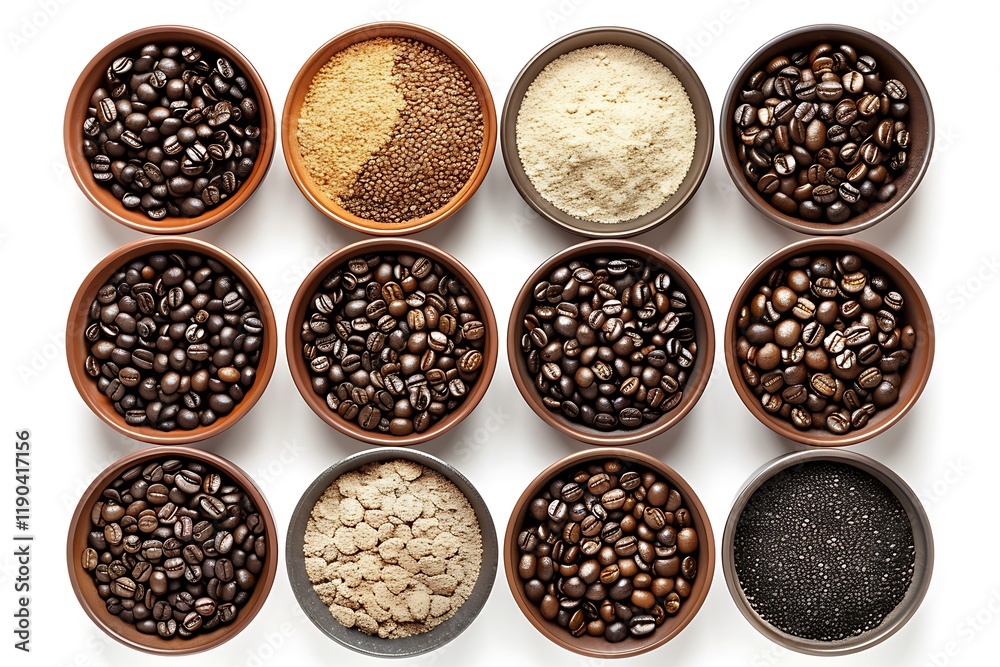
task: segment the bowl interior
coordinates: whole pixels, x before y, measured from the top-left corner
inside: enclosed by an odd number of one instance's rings
[[[858,652],[882,642],[900,629],[916,611],[924,597],[929,586],[933,568],[934,552],[932,535],[928,518],[918,498],[906,483],[888,468],[869,458],[852,452],[837,450],[812,450],[778,457],[756,471],[740,491],[726,524],[722,545],[724,573],[729,591],[741,612],[756,629],[773,641],[793,650],[814,655],[840,655]],[[762,619],[751,606],[744,593],[735,570],[734,544],[736,528],[743,510],[753,493],[777,473],[804,462],[817,460],[836,461],[854,466],[870,474],[884,484],[898,499],[908,516],[913,534],[915,550],[915,562],[912,580],[903,598],[878,627],[855,637],[832,642],[805,639],[783,632]]]
[[[282,115],[282,148],[291,176],[302,193],[317,209],[332,219],[348,227],[368,234],[383,235],[411,234],[431,226],[445,219],[462,207],[475,192],[485,177],[494,154],[497,132],[494,102],[485,78],[467,54],[445,37],[424,27],[407,23],[382,22],[363,25],[342,33],[319,48],[300,69],[291,85]],[[298,122],[303,102],[315,75],[333,56],[351,45],[380,37],[385,38],[409,38],[437,48],[463,70],[474,88],[482,111],[484,126],[484,137],[478,161],[471,177],[446,205],[431,214],[401,223],[382,223],[358,217],[340,206],[324,193],[311,177],[303,162],[298,137]]]
[[[498,563],[498,545],[494,523],[485,501],[468,479],[448,463],[419,451],[395,448],[383,448],[355,454],[330,467],[316,478],[299,500],[292,515],[286,539],[285,554],[289,580],[297,601],[313,624],[329,637],[343,646],[367,655],[383,657],[411,657],[437,649],[461,634],[473,621],[486,603],[495,579]],[[358,629],[345,627],[333,618],[327,606],[321,601],[307,575],[303,551],[306,526],[315,503],[338,477],[369,463],[390,461],[399,459],[414,461],[438,472],[454,484],[467,498],[474,511],[481,531],[483,552],[479,575],[469,597],[453,616],[427,632],[403,638],[384,638],[368,635]]]
[[[541,217],[572,232],[586,236],[608,238],[630,236],[646,231],[668,219],[681,209],[693,196],[702,182],[710,161],[714,142],[714,123],[710,101],[701,80],[690,64],[673,48],[650,35],[631,29],[601,27],[574,32],[559,39],[532,58],[516,78],[509,92],[502,114],[501,137],[502,152],[509,176],[521,196]],[[516,132],[517,118],[524,95],[539,73],[556,58],[577,49],[602,44],[615,44],[633,48],[647,54],[667,67],[682,83],[691,101],[695,116],[697,136],[695,150],[688,173],[676,193],[656,209],[631,221],[609,224],[581,220],[562,211],[543,198],[525,173],[517,151]]]
[[[507,354],[516,385],[526,402],[544,421],[570,437],[595,445],[629,445],[645,440],[669,429],[686,415],[700,398],[709,380],[714,358],[714,329],[707,301],[694,279],[672,258],[649,247],[634,242],[617,240],[612,242],[595,240],[582,243],[554,255],[537,268],[527,280],[515,300],[508,325],[507,340]],[[533,286],[548,277],[556,267],[572,260],[608,255],[637,257],[653,265],[667,270],[675,282],[689,297],[695,317],[694,328],[699,350],[683,390],[684,396],[678,405],[655,422],[646,424],[634,430],[617,429],[602,431],[568,419],[559,411],[552,411],[545,406],[529,372],[521,349],[522,321],[531,303]]]
[[[243,205],[262,181],[269,169],[276,141],[276,128],[272,104],[263,80],[246,57],[231,45],[213,34],[194,28],[182,26],[153,26],[127,34],[108,45],[90,61],[77,80],[69,96],[64,123],[64,144],[70,170],[84,194],[101,210],[116,221],[143,232],[156,234],[189,232],[204,228],[224,218]],[[114,58],[118,55],[134,51],[151,42],[164,43],[193,44],[206,51],[228,57],[250,82],[259,108],[260,149],[252,172],[232,197],[197,217],[168,217],[156,222],[141,211],[128,209],[106,188],[94,180],[88,161],[82,150],[82,129],[93,90],[105,83],[105,72]]]
[[[573,652],[596,658],[618,658],[639,655],[662,645],[680,633],[691,621],[698,612],[707,596],[713,578],[715,562],[715,543],[707,511],[688,483],[674,470],[662,462],[648,455],[632,451],[605,448],[590,450],[571,455],[554,463],[536,477],[525,490],[516,503],[508,524],[504,544],[504,563],[509,587],[517,605],[534,627],[551,641]],[[582,465],[608,459],[617,459],[625,463],[652,470],[683,496],[685,506],[691,512],[693,525],[699,536],[698,563],[698,574],[692,585],[691,594],[683,603],[679,612],[665,621],[654,633],[644,638],[629,637],[622,642],[610,643],[603,638],[586,635],[576,638],[556,623],[543,618],[538,607],[525,596],[518,572],[519,552],[517,540],[532,500],[544,491],[553,479]]]
[[[730,377],[740,397],[757,419],[780,435],[805,444],[820,446],[839,446],[856,444],[883,432],[899,420],[914,404],[923,390],[929,377],[933,360],[935,339],[931,311],[922,291],[911,274],[896,260],[873,245],[853,239],[824,238],[798,242],[786,247],[765,260],[753,271],[740,288],[730,310],[725,333],[725,354]],[[908,366],[903,370],[898,400],[893,406],[876,412],[865,427],[837,436],[824,429],[797,430],[791,423],[765,411],[759,400],[743,380],[740,371],[741,363],[736,360],[735,349],[738,336],[736,322],[741,308],[755,289],[775,267],[796,256],[828,254],[832,257],[849,252],[860,256],[867,266],[884,274],[904,299],[904,320],[915,328],[917,341]]]
[[[496,367],[498,351],[498,334],[495,316],[486,292],[468,269],[452,256],[437,247],[420,241],[395,238],[377,238],[357,242],[344,247],[323,259],[309,274],[298,289],[291,306],[285,331],[286,354],[295,385],[308,405],[320,418],[347,435],[376,445],[403,446],[418,444],[442,435],[456,425],[472,411],[486,393]],[[409,253],[424,255],[439,263],[463,283],[478,309],[486,330],[486,341],[480,375],[462,403],[454,410],[421,433],[414,432],[406,436],[397,436],[377,431],[366,431],[353,421],[345,420],[329,408],[324,397],[313,391],[308,366],[302,356],[301,327],[316,291],[329,273],[352,258],[380,252]]]
[[[246,267],[234,257],[216,246],[197,239],[181,237],[153,237],[138,240],[121,247],[103,259],[83,281],[74,299],[67,326],[66,345],[70,374],[81,396],[94,413],[119,432],[142,441],[155,444],[187,444],[202,440],[222,432],[243,417],[253,406],[264,392],[275,367],[278,345],[275,318],[269,301],[262,287]],[[254,383],[229,414],[220,416],[214,424],[189,430],[160,431],[148,425],[131,426],[115,411],[112,402],[99,389],[95,381],[84,371],[84,363],[89,353],[89,344],[83,335],[88,323],[89,309],[101,286],[122,266],[137,258],[159,252],[195,252],[214,259],[225,265],[251,292],[264,325],[263,345]]]
[[[269,507],[261,491],[241,469],[224,458],[192,448],[175,446],[144,449],[122,458],[103,471],[84,492],[71,521],[67,549],[67,556],[70,580],[79,602],[93,622],[110,636],[125,645],[149,653],[175,655],[191,654],[210,649],[223,643],[246,628],[263,606],[275,578],[278,558],[278,533]],[[184,458],[197,460],[221,472],[248,493],[264,520],[267,549],[264,566],[248,603],[241,609],[235,622],[189,639],[174,638],[166,639],[141,633],[135,627],[108,613],[91,575],[82,566],[81,555],[86,548],[90,525],[90,508],[99,500],[104,489],[119,475],[133,466],[166,458]]]
[[[730,86],[721,113],[721,146],[725,164],[736,186],[746,199],[760,211],[779,224],[802,233],[844,235],[866,229],[885,218],[902,205],[922,178],[930,161],[934,132],[933,113],[928,92],[913,66],[894,47],[875,35],[852,27],[833,25],[805,26],[776,37],[754,53],[740,69]],[[736,155],[736,140],[733,116],[740,103],[739,93],[748,76],[778,55],[786,55],[798,50],[809,50],[823,42],[852,45],[859,54],[868,54],[875,58],[883,81],[895,77],[907,87],[910,111],[906,121],[911,137],[911,147],[908,152],[910,164],[894,182],[898,193],[886,203],[875,202],[865,213],[853,217],[841,224],[809,221],[782,213],[765,200],[745,177]]]

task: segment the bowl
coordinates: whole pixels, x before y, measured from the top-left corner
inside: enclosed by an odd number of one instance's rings
[[[392,446],[407,446],[422,443],[445,434],[469,415],[486,393],[496,366],[498,350],[498,336],[496,320],[486,292],[470,271],[454,257],[437,247],[421,241],[397,238],[376,238],[360,241],[346,246],[325,257],[304,279],[293,299],[285,330],[285,344],[288,363],[295,385],[310,408],[324,421],[346,435],[375,445]],[[395,435],[361,428],[355,421],[345,419],[329,408],[323,395],[315,393],[312,387],[309,368],[304,359],[300,335],[303,323],[316,291],[330,272],[353,258],[381,252],[410,253],[425,256],[440,264],[464,284],[477,307],[486,330],[485,334],[486,342],[479,377],[461,404],[457,408],[422,432],[413,432],[407,435]]]
[[[220,434],[241,419],[253,406],[264,392],[274,369],[278,347],[276,323],[270,303],[261,285],[245,266],[231,254],[212,244],[197,239],[177,236],[163,236],[142,239],[126,244],[105,257],[85,278],[74,298],[67,323],[66,348],[70,374],[77,389],[84,401],[96,415],[117,431],[129,437],[153,444],[166,445],[190,444]],[[178,251],[198,253],[223,263],[249,290],[257,305],[257,310],[264,324],[262,353],[254,382],[242,399],[228,414],[220,416],[213,424],[189,430],[177,429],[168,432],[155,429],[150,426],[131,426],[116,412],[112,403],[85,372],[84,363],[89,353],[89,344],[83,335],[87,326],[90,306],[102,285],[122,266],[135,259],[154,253],[169,253]]]
[[[507,355],[513,377],[521,395],[534,412],[545,422],[565,435],[593,445],[615,446],[630,445],[649,439],[666,431],[687,415],[700,398],[706,387],[712,370],[715,345],[711,313],[706,299],[691,275],[671,257],[655,249],[632,241],[620,240],[592,240],[580,243],[556,254],[543,262],[529,277],[515,299],[507,329]],[[576,259],[612,254],[634,256],[668,271],[675,282],[687,295],[695,313],[695,340],[699,346],[697,355],[683,390],[684,395],[680,402],[656,421],[644,424],[637,429],[627,430],[619,427],[612,430],[601,430],[569,420],[561,411],[552,411],[546,407],[531,375],[521,349],[522,323],[533,297],[533,288],[540,280],[546,280],[556,267]]]
[[[791,244],[779,250],[761,262],[751,273],[739,288],[728,314],[725,332],[725,356],[729,375],[739,397],[754,416],[777,434],[803,444],[815,446],[844,446],[857,444],[884,432],[903,417],[917,401],[929,378],[934,354],[935,338],[930,306],[915,279],[901,264],[887,253],[873,245],[851,238],[826,237],[809,239]],[[755,287],[763,282],[772,269],[793,257],[821,253],[852,253],[859,256],[868,264],[879,269],[892,283],[897,291],[903,296],[909,322],[916,330],[917,344],[903,374],[898,398],[895,404],[874,414],[865,426],[842,435],[836,435],[824,429],[798,430],[789,422],[767,412],[742,378],[740,366],[735,353],[738,328],[736,324],[740,310]]]
[[[649,455],[634,451],[612,448],[598,448],[572,454],[557,461],[541,472],[528,486],[518,500],[510,516],[504,540],[504,563],[509,587],[516,603],[531,625],[549,640],[570,651],[592,658],[606,659],[632,657],[658,648],[679,634],[693,619],[706,599],[713,577],[715,562],[715,544],[708,513],[691,487],[678,473],[661,461]],[[690,593],[677,614],[671,616],[649,636],[643,638],[629,637],[619,643],[610,643],[602,636],[596,637],[585,635],[574,639],[564,627],[542,617],[539,608],[526,598],[518,572],[519,556],[518,537],[533,498],[544,492],[554,478],[579,466],[609,459],[616,459],[626,464],[638,465],[654,472],[682,495],[684,505],[691,513],[692,525],[698,533],[697,574]]]
[[[928,91],[914,68],[899,51],[880,37],[854,27],[830,24],[820,24],[801,27],[779,35],[762,46],[750,56],[736,74],[727,92],[720,115],[721,148],[725,165],[736,187],[746,200],[773,222],[800,233],[818,235],[841,235],[852,234],[877,224],[902,206],[920,183],[929,165],[934,142],[934,118]],[[866,211],[839,224],[809,221],[782,213],[762,197],[744,175],[736,153],[736,137],[734,129],[734,113],[741,102],[739,93],[749,74],[760,69],[775,56],[813,47],[824,42],[852,45],[860,54],[865,53],[876,58],[883,79],[895,78],[903,82],[908,92],[907,101],[910,107],[907,124],[911,139],[908,168],[893,182],[897,187],[896,195],[884,203],[876,202]]]
[[[244,471],[228,460],[216,455],[185,446],[165,446],[144,449],[130,454],[115,462],[98,475],[83,494],[71,519],[67,543],[67,562],[70,581],[78,601],[92,621],[111,638],[133,649],[157,655],[187,655],[211,649],[227,641],[245,629],[263,606],[276,576],[278,555],[278,533],[269,507],[260,489]],[[104,490],[118,475],[135,466],[170,458],[180,458],[198,461],[220,472],[242,488],[252,499],[264,521],[267,547],[263,570],[259,575],[250,600],[241,609],[235,622],[189,639],[174,638],[168,639],[141,633],[135,627],[108,613],[89,572],[82,567],[81,555],[86,548],[91,527],[90,514],[91,508],[101,497]]]
[[[488,172],[494,154],[497,132],[494,102],[486,80],[471,58],[460,48],[446,37],[422,26],[399,22],[376,22],[355,27],[338,35],[315,51],[297,73],[288,93],[282,115],[282,148],[289,171],[298,188],[310,203],[324,215],[346,227],[366,234],[382,236],[408,235],[432,227],[451,216],[467,203],[479,187]],[[376,38],[407,38],[430,45],[443,53],[462,69],[473,86],[481,108],[484,124],[482,145],[477,165],[467,182],[446,204],[432,213],[401,223],[384,223],[360,217],[348,211],[323,192],[308,172],[302,158],[298,136],[298,124],[303,103],[315,75],[334,55],[355,44]]]
[[[461,634],[475,619],[487,601],[494,583],[498,562],[498,544],[493,520],[484,500],[477,490],[465,476],[449,463],[417,450],[389,447],[357,453],[342,460],[321,473],[312,483],[299,500],[292,514],[285,543],[286,568],[293,592],[304,613],[320,631],[341,645],[365,655],[381,657],[412,657],[440,648]],[[304,552],[304,538],[308,520],[315,504],[331,484],[342,475],[365,465],[398,459],[412,461],[438,472],[456,486],[467,498],[475,513],[482,537],[482,560],[479,575],[468,598],[451,617],[427,632],[400,638],[384,638],[346,627],[333,618],[328,608],[316,593],[306,571]]]
[[[502,114],[500,133],[503,158],[509,176],[517,191],[529,206],[544,219],[575,234],[593,238],[616,238],[632,236],[650,230],[674,216],[689,202],[702,183],[711,159],[714,139],[714,121],[709,97],[700,78],[685,58],[675,49],[651,35],[632,29],[616,27],[593,27],[568,34],[552,42],[530,60],[516,77],[506,99]],[[633,220],[612,224],[582,220],[563,211],[542,197],[526,174],[518,153],[516,134],[517,117],[527,90],[544,68],[557,58],[577,49],[604,44],[613,44],[633,48],[646,54],[666,66],[684,86],[694,111],[697,135],[693,158],[688,172],[677,191],[657,208]]]
[[[871,647],[887,639],[902,627],[917,610],[928,589],[933,568],[934,550],[930,524],[924,509],[913,490],[897,475],[877,461],[854,452],[842,450],[807,450],[779,456],[755,471],[740,490],[727,520],[722,540],[722,560],[725,579],[730,593],[739,610],[755,629],[772,641],[788,649],[807,654],[830,656],[851,654]],[[829,461],[850,465],[868,473],[881,482],[895,495],[908,515],[914,539],[915,553],[915,566],[910,586],[903,598],[878,627],[855,637],[829,642],[806,639],[785,633],[761,618],[749,603],[739,581],[735,566],[734,548],[736,528],[743,511],[754,492],[777,473],[808,461]]]
[[[234,47],[214,34],[193,27],[162,25],[135,30],[115,40],[101,50],[86,66],[74,85],[68,101],[64,121],[64,145],[70,171],[81,190],[96,207],[117,222],[142,232],[153,234],[181,234],[205,228],[232,214],[249,199],[265,177],[270,165],[276,141],[276,129],[273,108],[263,81],[248,59]],[[259,110],[260,146],[253,170],[233,196],[196,217],[170,216],[156,222],[139,209],[132,210],[125,207],[120,200],[93,178],[89,159],[84,155],[82,147],[82,130],[91,95],[97,87],[106,83],[105,75],[112,60],[120,54],[132,52],[151,42],[162,43],[172,41],[194,45],[229,59],[249,81]]]

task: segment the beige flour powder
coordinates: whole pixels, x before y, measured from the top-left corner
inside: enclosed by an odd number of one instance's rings
[[[412,461],[399,460],[370,464],[341,476],[325,491],[313,509],[306,527],[304,549],[307,573],[317,593],[339,623],[385,638],[398,638],[426,632],[451,617],[468,598],[479,575],[482,558],[482,538],[476,516],[467,498],[454,484],[435,471]]]
[[[694,112],[684,87],[670,70],[644,52],[618,45],[599,45],[571,51],[547,65],[529,87],[521,103],[516,126],[517,149],[526,174],[542,196],[559,209],[579,219],[603,223],[616,223],[635,219],[657,208],[676,192],[691,166],[697,134]]]

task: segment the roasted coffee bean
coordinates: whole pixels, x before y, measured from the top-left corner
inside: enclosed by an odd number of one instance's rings
[[[152,221],[177,216],[198,217],[234,194],[252,170],[261,146],[254,91],[229,84],[230,80],[246,80],[226,58],[202,56],[198,49],[150,44],[137,51],[112,57],[107,70],[110,93],[103,88],[94,93],[83,128],[84,152],[91,161],[95,179],[109,188],[127,209],[141,208]],[[145,51],[160,53],[177,50],[198,56],[192,59],[158,58],[141,55]],[[241,137],[238,149],[229,138],[230,134]],[[214,133],[211,128],[224,125],[228,128]],[[121,168],[107,169],[113,159]],[[223,74],[224,69],[232,73],[229,78]]]
[[[531,503],[518,535],[518,571],[526,598],[538,607],[543,618],[554,621],[574,636],[603,636],[609,641],[622,641],[629,635],[639,638],[652,635],[665,620],[670,607],[675,614],[691,592],[691,583],[697,576],[698,536],[681,494],[652,471],[627,461],[597,460],[566,470],[548,483]],[[582,545],[575,544],[582,534],[586,536]]]
[[[123,473],[104,490],[103,499],[93,505],[90,519],[101,540],[92,539],[80,558],[84,568],[91,572],[100,594],[108,600],[107,610],[144,633],[159,632],[162,636],[188,638],[214,629],[220,622],[231,622],[249,599],[267,554],[261,521],[253,500],[224,476],[196,460],[170,459],[137,466]],[[210,491],[223,494],[215,499],[222,504],[221,511],[204,512],[204,505],[181,500]],[[137,530],[156,539],[147,539],[131,532]],[[119,541],[119,531],[129,533]],[[220,549],[230,555],[219,558]],[[249,558],[244,550],[253,550]]]
[[[778,69],[770,76],[763,70],[755,70],[746,81],[733,117],[737,154],[745,176],[779,213],[837,225],[896,195],[896,187],[888,182],[907,169],[910,136],[905,125],[908,112],[906,87],[896,79],[880,80],[874,59],[866,54],[859,55],[852,46],[823,44],[810,52],[811,56]],[[886,182],[884,188],[865,186],[867,171],[884,163],[887,168],[872,183]],[[775,57],[769,64],[791,62],[792,55]],[[813,189],[803,188],[806,178]]]
[[[220,415],[229,413],[252,385],[262,353],[263,327],[250,291],[230,270],[215,260],[196,253],[144,255],[116,269],[98,291],[96,308],[84,335],[92,353],[83,366],[129,425],[167,431],[177,429],[188,430],[211,425]],[[202,480],[198,475],[182,474],[177,488],[184,493],[197,493]],[[109,378],[104,382],[92,372],[95,366]]]
[[[855,254],[832,255],[794,257],[769,273],[751,294],[738,321],[737,353],[742,380],[755,394],[761,406],[776,418],[787,419],[799,430],[821,428],[837,435],[864,428],[875,411],[891,406],[897,400],[901,377],[898,373],[908,358],[894,357],[899,351],[901,333],[907,326],[903,299],[876,267]],[[864,400],[871,410],[858,414]],[[794,319],[781,319],[784,312],[790,312]],[[916,344],[915,336],[910,335],[910,347]],[[839,189],[844,193],[847,182]]]

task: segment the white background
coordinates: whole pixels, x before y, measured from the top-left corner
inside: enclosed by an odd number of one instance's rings
[[[302,616],[288,586],[283,555],[270,598],[246,632],[208,654],[175,660],[142,656],[105,637],[84,615],[70,589],[64,555],[70,512],[93,477],[115,459],[143,445],[117,435],[86,408],[69,378],[62,339],[71,299],[85,274],[111,250],[142,235],[105,218],[80,193],[64,165],[62,125],[65,101],[80,70],[104,44],[133,29],[160,23],[185,23],[216,33],[244,52],[265,80],[279,115],[292,78],[309,55],[332,36],[359,23],[388,18],[424,24],[450,37],[468,52],[487,77],[499,111],[513,78],[531,56],[565,32],[597,25],[623,25],[651,32],[685,53],[703,80],[716,111],[737,68],[765,40],[800,25],[839,19],[884,36],[912,61],[932,94],[938,131],[932,166],[918,191],[896,215],[860,236],[895,255],[920,282],[936,315],[937,351],[931,383],[912,412],[887,433],[853,449],[889,465],[922,496],[933,526],[938,556],[930,591],[914,619],[889,641],[838,665],[994,665],[1000,646],[1000,580],[995,471],[1000,461],[995,427],[998,365],[995,345],[998,269],[995,163],[996,61],[993,19],[944,0],[778,4],[740,0],[704,0],[678,3],[581,0],[506,0],[499,3],[367,0],[339,3],[227,0],[96,3],[77,0],[3,2],[0,165],[5,211],[0,222],[2,417],[6,454],[0,503],[13,507],[12,445],[17,429],[30,428],[33,442],[33,650],[29,656],[13,650],[13,511],[1,511],[0,630],[5,656],[19,666],[114,665],[138,659],[153,664],[280,665],[377,664],[329,641]],[[275,375],[260,402],[237,426],[201,446],[237,462],[263,487],[282,533],[302,492],[320,470],[365,447],[326,426],[308,409],[293,386],[281,345]],[[717,148],[708,175],[694,200],[671,222],[636,239],[667,252],[689,270],[707,295],[721,341],[725,316],[737,286],[762,258],[800,236],[763,219],[733,188]],[[485,496],[501,535],[517,496],[544,466],[585,446],[557,434],[532,413],[515,390],[503,347],[491,390],[463,425],[422,449],[457,465]],[[262,282],[275,307],[281,331],[298,282],[325,254],[361,237],[327,220],[299,194],[287,172],[279,148],[267,178],[246,206],[227,220],[195,235],[235,253]],[[741,404],[726,374],[723,351],[716,349],[715,372],[700,403],[678,427],[636,448],[662,458],[687,478],[707,506],[719,540],[732,500],[745,479],[763,462],[797,448],[760,425]],[[520,199],[507,177],[498,149],[491,171],[476,195],[458,215],[417,237],[440,246],[471,267],[491,297],[503,337],[513,297],[528,274],[548,256],[580,240],[537,218]],[[694,622],[665,648],[632,660],[632,664],[818,665],[822,660],[783,651],[758,634],[737,612],[718,567],[708,600]],[[504,657],[526,666],[598,664],[560,649],[532,629],[513,602],[501,567],[492,595],[480,616],[462,636],[440,651],[407,662],[414,665],[499,664]]]

